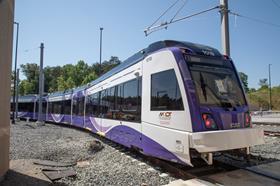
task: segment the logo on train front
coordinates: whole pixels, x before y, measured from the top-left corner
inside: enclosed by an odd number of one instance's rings
[[[160,112],[159,115],[159,119],[162,120],[170,120],[172,115],[172,112]]]

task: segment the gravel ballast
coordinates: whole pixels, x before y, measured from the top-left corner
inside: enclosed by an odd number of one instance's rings
[[[269,136],[264,136],[265,144],[252,147],[251,152],[254,155],[258,155],[264,158],[272,159],[276,159],[280,160],[280,139],[279,137]],[[272,125],[265,125],[259,124],[257,125],[253,125],[253,127],[260,128],[261,128],[267,131],[279,132],[280,130],[280,124]]]
[[[147,162],[139,156],[118,145],[96,135],[85,131],[67,127],[63,125],[46,124],[43,126],[38,126],[31,122],[26,122],[20,121],[15,125],[11,125],[11,136],[10,157],[12,160],[23,159],[35,159],[48,160],[60,162],[79,162],[73,169],[77,172],[77,176],[72,178],[70,177],[60,179],[53,184],[57,185],[163,185],[175,180],[175,178],[155,166],[147,164]],[[251,150],[252,154],[270,159],[280,159],[280,138],[266,136],[265,139],[266,144],[253,147]],[[257,125],[253,127],[263,127],[267,130],[280,131],[280,126],[265,126]],[[101,142],[102,148],[95,148],[96,141]]]
[[[73,167],[77,174],[77,176],[73,178],[64,178],[55,182],[55,184],[78,185],[163,185],[175,180],[175,178],[148,164],[142,159],[134,154],[129,152],[121,146],[117,146],[107,140],[101,139],[97,136],[90,133],[73,128],[63,127],[52,124],[47,124],[44,126],[37,126],[33,123],[28,123],[21,121],[15,125],[11,125],[11,135],[10,158],[13,159],[38,159],[62,162],[86,162],[86,166],[81,166],[77,165]],[[101,141],[103,148],[94,152],[90,146],[95,140]]]

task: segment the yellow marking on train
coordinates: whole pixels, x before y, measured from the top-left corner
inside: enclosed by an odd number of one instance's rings
[[[86,127],[87,130],[92,131],[92,129],[88,127]]]
[[[101,136],[105,137],[105,133],[100,131],[98,131],[97,134]]]

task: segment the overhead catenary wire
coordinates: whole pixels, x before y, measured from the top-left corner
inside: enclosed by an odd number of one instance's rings
[[[232,15],[247,19],[252,21],[268,25],[280,28],[280,25],[273,23],[269,22],[259,19],[243,15],[235,12],[229,11],[229,14],[233,14]]]
[[[177,4],[180,0],[178,0],[176,1],[162,13],[149,27],[151,27],[161,19],[167,12]]]
[[[189,0],[184,0],[183,4],[182,5],[178,10],[170,21],[171,23],[175,18],[177,16],[187,3],[188,1]]]
[[[276,7],[280,8],[280,6],[275,0],[271,0]]]
[[[214,6],[214,7],[198,12],[187,16],[176,19],[174,19],[168,22],[161,23],[160,25],[152,26],[151,26],[144,30],[145,35],[147,36],[156,30],[156,31],[161,29],[163,28],[167,28],[168,25],[181,21],[185,19],[187,19],[198,15],[203,14],[216,9],[220,8],[220,6]]]

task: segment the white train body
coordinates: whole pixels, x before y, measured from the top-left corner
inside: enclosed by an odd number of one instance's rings
[[[113,70],[86,86],[70,92],[51,95],[47,96],[46,116],[45,120],[60,123],[66,123],[87,129],[128,147],[136,148],[144,154],[183,164],[192,165],[191,151],[195,151],[210,164],[212,163],[212,153],[236,149],[241,149],[264,143],[263,130],[252,128],[248,111],[248,105],[239,79],[231,59],[224,57],[213,48],[191,43],[171,41],[164,41],[155,43],[122,64],[122,67]],[[57,110],[56,105],[61,103],[63,110]],[[236,89],[228,91],[231,85]]]

